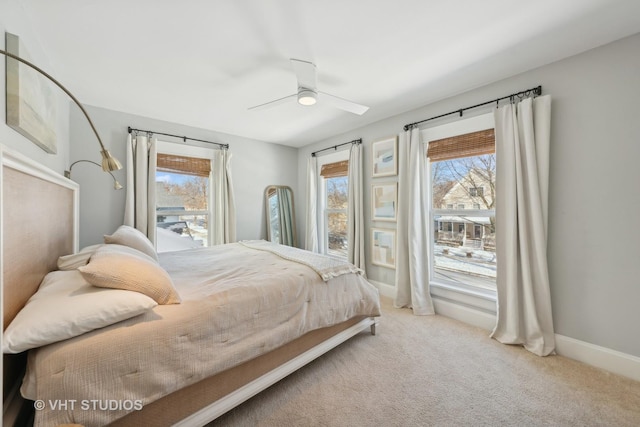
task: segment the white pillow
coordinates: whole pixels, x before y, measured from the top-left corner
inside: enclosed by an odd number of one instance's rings
[[[87,264],[91,256],[102,244],[98,244],[94,245],[88,246],[82,249],[78,252],[74,254],[66,255],[59,257],[57,263],[58,270],[73,270],[77,268]]]
[[[104,242],[108,244],[117,244],[131,247],[140,251],[154,259],[156,261],[158,261],[157,253],[154,246],[148,238],[140,231],[130,226],[122,225],[111,235],[104,235]]]
[[[175,288],[172,280],[168,273],[152,258],[132,248],[120,245],[107,244],[97,250],[92,256],[88,264],[77,269],[90,284],[98,287],[119,289],[139,292],[150,297],[159,304],[180,304],[181,299]]]
[[[144,313],[157,305],[154,300],[140,293],[130,291],[98,288],[89,284],[76,269],[68,271],[54,271],[47,274],[43,280],[37,292],[30,298],[25,306],[4,331],[2,347],[3,353],[19,353],[27,350],[70,338]]]

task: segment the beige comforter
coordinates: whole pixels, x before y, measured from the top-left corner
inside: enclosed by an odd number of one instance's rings
[[[238,243],[216,247],[161,254],[160,263],[169,272],[183,300],[183,304],[158,306],[151,312],[126,321],[30,352],[28,370],[21,392],[27,399],[43,400],[47,409],[36,412],[36,425],[45,426],[67,423],[78,423],[88,427],[107,424],[131,411],[131,406],[147,404],[174,391],[272,350],[312,330],[332,325],[360,315],[375,316],[380,315],[378,291],[359,274],[344,274],[325,282],[311,267],[286,260],[273,253],[252,249]],[[50,400],[67,402],[65,408],[52,409]]]

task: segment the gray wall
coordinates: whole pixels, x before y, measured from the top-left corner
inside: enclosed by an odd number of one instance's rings
[[[60,173],[64,170],[69,158],[69,131],[68,118],[71,100],[51,82],[52,90],[55,95],[57,103],[57,113],[56,132],[58,141],[57,148],[57,154],[49,154],[13,129],[6,125],[6,106],[5,101],[6,97],[5,78],[5,57],[0,54],[0,143],[23,154]],[[0,4],[0,45],[5,51],[5,31],[19,36],[21,41],[29,54],[29,61],[56,77],[56,70],[52,68],[46,54],[42,49],[37,36],[26,19],[21,5],[15,0],[2,0]],[[62,82],[73,94],[73,87]],[[74,103],[71,108],[77,108]]]
[[[230,145],[233,185],[236,203],[238,240],[266,238],[266,227],[263,191],[267,185],[288,185],[295,189],[297,174],[297,149],[152,119],[95,107],[86,107],[108,150],[121,161],[125,169],[113,173],[124,186],[126,180],[125,149],[128,127],[191,137]],[[96,166],[81,162],[73,168],[72,179],[80,184],[80,247],[102,241],[102,236],[112,232],[122,224],[126,189],[114,191],[112,178]],[[71,137],[71,162],[81,159],[93,160],[100,163],[99,145],[81,112],[72,110],[70,117]],[[180,139],[157,136],[162,140],[180,142]]]
[[[363,138],[365,170],[365,207],[370,205],[371,173],[371,141],[401,132],[404,124],[441,114],[542,84],[544,94],[552,94],[552,142],[550,156],[550,183],[548,256],[554,320],[556,333],[640,357],[640,344],[637,329],[640,324],[640,311],[637,307],[640,297],[640,228],[635,224],[640,210],[640,106],[640,34],[531,71],[317,143],[299,150],[298,159],[298,195],[304,201],[307,158],[312,151],[357,138]],[[367,274],[373,280],[393,285],[395,271],[374,266],[367,262]],[[372,225],[369,209],[365,209],[365,222],[368,228]],[[298,218],[304,218],[304,207],[298,204]],[[484,113],[491,110],[479,109],[469,115]],[[300,221],[300,232],[304,234],[304,223]],[[366,249],[371,248],[367,232]],[[434,126],[446,121],[431,122]]]
[[[640,210],[640,167],[640,107],[640,34],[562,61],[387,119],[357,130],[325,140],[299,150],[289,148],[96,108],[88,108],[108,148],[123,161],[127,126],[179,134],[231,144],[239,239],[266,237],[262,191],[267,184],[291,185],[296,191],[299,236],[303,236],[306,159],[311,151],[362,137],[365,145],[365,205],[370,203],[370,147],[373,140],[399,133],[405,124],[541,84],[544,92],[553,96],[549,218],[549,261],[554,320],[557,333],[640,357],[640,341],[637,336],[640,313],[636,306],[640,298],[640,228],[634,224]],[[95,138],[78,110],[61,94],[57,128],[60,138],[57,155],[48,154],[4,124],[0,124],[0,142],[61,173],[74,159],[100,160]],[[113,231],[122,221],[124,191],[116,192],[108,175],[89,165],[79,165],[73,176],[81,185],[81,245],[100,241],[103,234]],[[0,1],[0,30],[18,34],[29,50],[32,60],[55,76],[57,71],[48,67],[49,61],[17,0]],[[371,279],[389,284],[394,284],[394,271],[369,265],[366,270]],[[125,171],[118,171],[115,176],[124,183]],[[370,211],[365,209],[365,222],[370,226]],[[5,116],[4,102],[0,102],[0,118]],[[7,95],[2,82],[0,91],[2,99]],[[0,67],[0,82],[4,81],[4,67]],[[73,91],[73,85],[63,81]],[[370,244],[367,232],[366,247]]]

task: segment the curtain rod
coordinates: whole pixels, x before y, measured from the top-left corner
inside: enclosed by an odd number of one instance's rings
[[[223,149],[228,149],[230,144],[225,144],[209,141],[182,136],[164,133],[138,129],[134,129],[129,126],[128,129],[128,133],[131,134],[133,130],[133,132],[141,132],[149,134],[154,134],[168,136],[182,139],[186,143],[187,140],[197,141],[217,145]]]
[[[319,150],[311,153],[311,156],[314,157],[319,153],[325,151],[331,150],[335,150],[339,147],[350,144],[360,144],[362,143],[362,139],[357,139],[345,143],[334,145],[334,146]]]
[[[404,130],[406,131],[410,128],[422,123],[454,114],[459,113],[461,118],[464,111],[486,105],[490,104],[495,102],[497,107],[500,100],[510,99],[512,103],[516,96],[520,99],[533,95],[533,96],[537,96],[541,95],[542,90],[541,85],[537,86],[537,87],[525,90],[495,99],[478,104],[468,107],[460,109],[447,113],[436,116],[426,119],[411,123],[404,126]]]

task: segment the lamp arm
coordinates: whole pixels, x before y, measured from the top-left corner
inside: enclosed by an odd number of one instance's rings
[[[34,64],[16,55],[0,49],[0,54],[16,60],[32,68],[47,78],[67,94],[74,102],[78,106],[89,123],[101,147],[102,163],[101,167],[105,171],[110,171],[122,169],[122,166],[118,160],[109,153],[106,149],[97,131],[93,122],[84,107],[74,95],[52,76]]]
[[[94,161],[88,160],[84,160],[78,160],[73,162],[69,167],[69,171],[70,173],[72,169],[75,164],[82,162],[86,162],[94,164],[100,167],[101,165]]]
[[[102,141],[93,123],[85,109],[76,97],[58,81],[56,79],[36,65],[18,56],[8,52],[0,49],[0,53],[6,56],[16,60],[32,68],[38,72],[43,75],[55,84],[69,96],[75,103],[80,109],[86,118],[98,140],[99,144],[104,152],[106,150]]]
[[[65,177],[70,179],[71,177],[71,172],[74,165],[81,162],[85,162],[93,164],[99,167],[101,167],[102,166],[98,163],[94,161],[88,160],[78,160],[74,162],[69,166],[69,169],[64,171],[64,175]],[[106,172],[110,174],[114,182],[114,187],[117,191],[118,190],[123,188],[121,184],[118,182],[116,178],[112,172],[107,170]]]

